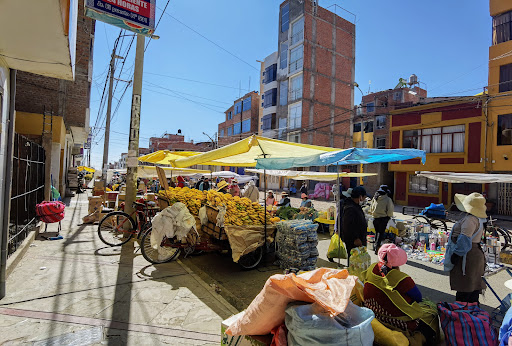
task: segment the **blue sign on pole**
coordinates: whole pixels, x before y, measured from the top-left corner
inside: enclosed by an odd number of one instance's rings
[[[86,0],[86,15],[94,19],[102,21],[119,27],[131,31],[148,36],[153,34],[155,27],[155,16],[156,0]]]

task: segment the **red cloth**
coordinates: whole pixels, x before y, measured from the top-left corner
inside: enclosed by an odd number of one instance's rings
[[[42,221],[46,223],[53,223],[61,221],[64,217],[65,204],[59,201],[44,201],[36,205],[36,214],[40,219]]]
[[[184,186],[185,188],[185,181],[183,177],[182,176],[178,176],[177,178],[178,186],[179,187],[183,188]]]

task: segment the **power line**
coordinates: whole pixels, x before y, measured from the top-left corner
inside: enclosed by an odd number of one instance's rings
[[[167,94],[162,92],[150,89],[149,89],[146,87],[144,87],[144,89],[157,93],[168,96],[183,99],[198,105],[202,107],[206,108],[217,113],[223,114],[225,113],[218,110],[210,108],[209,106],[219,107],[223,107],[221,106],[213,105],[199,102],[195,101],[183,96],[177,95],[179,94],[171,95]]]
[[[154,31],[156,31],[165,12],[170,2],[170,0],[168,0],[162,12],[162,13],[159,18]],[[152,39],[152,36],[150,36],[149,40],[144,50],[144,52],[146,51]]]
[[[168,13],[164,12],[164,14],[165,14],[176,21],[195,33],[203,38],[217,47],[235,58],[254,69],[258,71],[261,69],[257,68],[251,64],[244,60],[239,57],[221,46],[197,31]]]
[[[155,87],[177,93],[190,96],[207,100],[220,103],[227,105],[232,105],[232,103],[231,103],[220,101],[213,99],[207,98],[200,96],[192,94],[190,94],[176,90],[166,88],[161,86],[154,83],[145,81],[144,83],[146,83],[153,87]]]
[[[237,90],[241,89],[239,87],[235,87],[223,85],[207,82],[178,77],[161,74],[148,72],[144,72],[145,75],[153,75],[168,78],[186,81],[198,83],[206,85],[208,85],[226,88]],[[250,91],[249,88],[248,91]]]

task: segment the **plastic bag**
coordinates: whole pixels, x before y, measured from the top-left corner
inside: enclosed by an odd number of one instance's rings
[[[208,223],[208,218],[206,208],[206,206],[204,206],[199,209],[199,213],[198,215],[202,226],[203,225],[207,225]]]
[[[336,258],[347,259],[347,252],[344,244],[339,237],[339,236],[336,232],[331,238],[330,244],[328,248],[327,257],[330,258]]]
[[[366,247],[358,247],[351,250],[349,262],[350,264],[348,269],[350,274],[358,276],[360,280],[365,281],[361,273],[368,269],[371,264],[371,258],[367,251]]]
[[[373,223],[373,219],[371,217],[368,221],[367,232],[370,233],[371,233],[375,234],[375,228]]]
[[[390,219],[387,224],[386,229],[386,233],[392,233],[398,236],[398,230],[395,221],[392,219]]]
[[[308,304],[304,305],[290,304],[286,311],[285,323],[288,330],[288,345],[333,345],[372,345],[374,340],[374,335],[371,322],[374,318],[374,313],[369,309],[356,306],[350,302],[344,312],[332,318],[330,314],[316,304]]]

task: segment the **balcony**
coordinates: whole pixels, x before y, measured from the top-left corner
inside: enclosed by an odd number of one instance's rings
[[[291,46],[292,46],[303,41],[304,37],[304,31],[302,30],[296,33],[291,36]]]
[[[301,71],[303,68],[303,58],[301,58],[299,59],[289,63],[289,73],[293,73],[299,71]]]
[[[76,35],[78,4],[77,0],[3,0],[0,15],[0,32],[4,33],[0,42],[0,56],[10,68],[56,78],[70,80],[74,80],[74,74]]]

